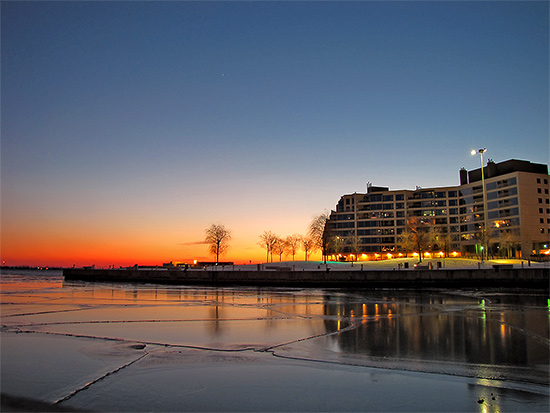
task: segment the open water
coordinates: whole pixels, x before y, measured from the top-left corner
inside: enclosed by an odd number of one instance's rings
[[[60,271],[3,271],[1,278],[1,392],[16,398],[40,400],[64,408],[93,411],[464,411],[480,412],[549,411],[549,333],[550,309],[547,291],[383,290],[236,288],[212,288],[144,284],[64,282]]]

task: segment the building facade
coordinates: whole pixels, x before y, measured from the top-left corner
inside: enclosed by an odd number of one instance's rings
[[[375,259],[415,254],[446,256],[508,256],[538,259],[548,255],[550,243],[550,203],[548,165],[519,160],[509,160],[499,163],[489,161],[483,169],[485,188],[483,192],[481,167],[473,171],[459,170],[460,185],[434,188],[418,188],[414,190],[397,190],[369,185],[366,192],[343,195],[330,215],[325,228],[326,254],[333,259],[348,260]],[[425,244],[421,252],[407,247],[403,238],[415,228],[421,226],[426,233]]]

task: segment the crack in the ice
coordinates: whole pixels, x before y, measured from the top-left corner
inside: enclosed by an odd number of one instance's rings
[[[26,316],[40,315],[56,313],[72,312],[89,310],[87,309],[89,308],[80,308],[76,309],[72,309],[58,310],[46,311],[38,312],[22,313],[14,314],[2,315],[3,318],[13,317]]]
[[[345,319],[349,322],[349,326],[343,328],[336,331],[314,335],[297,339],[271,346],[267,347],[257,350],[259,352],[270,352],[274,354],[273,348],[274,349],[292,344],[301,342],[317,338],[323,337],[327,337],[339,334],[348,331],[350,331],[358,327],[358,323],[351,319]]]
[[[90,335],[47,331],[33,330],[23,330],[16,328],[17,331],[13,332],[17,334],[21,333],[24,334],[41,334],[57,336],[92,339],[109,341],[133,343],[137,341],[133,340],[115,337],[98,336]],[[184,348],[209,351],[224,352],[240,352],[254,350],[257,350],[253,347],[245,347],[234,349],[224,349],[209,347],[192,345],[178,344],[172,344],[152,341],[144,340],[138,340],[141,343],[162,347]]]
[[[253,318],[242,318],[220,319],[211,318],[199,319],[152,319],[130,320],[97,320],[75,321],[65,321],[41,323],[20,324],[17,326],[26,327],[46,326],[61,325],[95,324],[114,324],[121,323],[119,324],[130,323],[156,323],[179,322],[215,322],[238,321],[261,321],[284,320],[292,318],[290,317],[257,317]]]
[[[145,353],[136,359],[121,366],[113,370],[106,373],[81,387],[73,391],[66,396],[54,402],[55,406],[70,399],[80,392],[85,390],[89,388],[96,383],[102,380],[111,375],[115,374],[125,368],[135,363],[140,360],[149,355],[149,352],[145,351]]]

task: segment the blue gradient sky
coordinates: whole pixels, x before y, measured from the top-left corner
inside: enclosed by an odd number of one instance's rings
[[[256,241],[265,229],[284,235],[304,233],[313,215],[333,209],[342,193],[363,192],[368,181],[395,189],[457,184],[459,167],[479,168],[479,157],[470,156],[471,148],[488,147],[487,157],[499,161],[516,158],[549,163],[549,2],[501,2],[65,2],[2,2],[2,116],[2,259],[9,262],[56,263],[65,259],[79,263],[102,262],[105,256],[129,263],[208,257],[205,245],[189,245],[204,238],[204,230],[212,223],[223,223],[233,231],[233,245],[227,259],[261,259],[264,255]]]

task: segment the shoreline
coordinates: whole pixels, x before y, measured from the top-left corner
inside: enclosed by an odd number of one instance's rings
[[[547,268],[511,268],[507,266],[496,266],[490,269],[431,269],[369,270],[294,270],[283,267],[278,269],[246,270],[247,271],[220,269],[216,270],[151,269],[63,269],[64,280],[74,280],[96,282],[126,282],[195,285],[230,286],[317,287],[400,288],[455,288],[490,287],[525,288],[540,288],[548,290],[550,286],[550,275]]]

